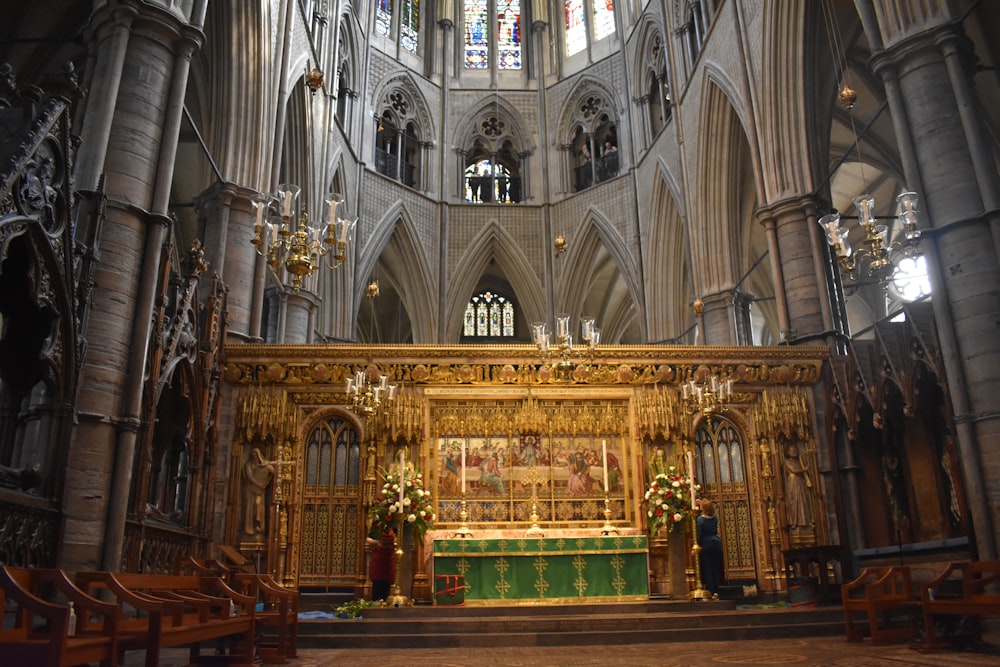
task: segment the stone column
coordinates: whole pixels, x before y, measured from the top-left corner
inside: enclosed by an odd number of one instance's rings
[[[980,121],[973,110],[962,107],[969,99],[974,63],[969,43],[946,7],[909,0],[890,0],[874,4],[867,0],[856,0],[863,11],[874,11],[880,33],[873,38],[885,46],[872,59],[874,69],[886,82],[893,114],[903,114],[911,136],[899,139],[915,155],[915,164],[907,172],[907,182],[922,184],[922,226],[932,228],[922,244],[931,274],[935,315],[955,418],[966,488],[980,559],[997,558],[997,527],[1000,520],[1000,490],[987,488],[986,480],[1000,480],[1000,413],[996,409],[996,397],[1000,390],[1000,348],[996,341],[996,322],[1000,320],[1000,270],[991,219],[995,199],[996,165],[979,157]]]
[[[152,3],[124,2],[135,10],[118,84],[91,82],[101,90],[118,90],[103,164],[108,202],[100,246],[101,262],[93,276],[100,289],[95,291],[86,336],[88,347],[78,404],[79,424],[71,447],[68,464],[77,474],[68,476],[65,491],[65,520],[61,562],[67,570],[119,568],[132,481],[132,468],[142,409],[143,386],[159,272],[160,253],[170,221],[166,214],[191,55],[204,40],[200,28],[206,5],[197,2],[191,25],[176,11]],[[110,68],[101,76],[116,76]]]
[[[704,306],[702,343],[708,345],[736,345],[735,332],[735,324],[733,318],[733,297],[731,292],[722,292],[716,294],[704,296],[701,300]]]
[[[252,203],[258,192],[230,183],[216,183],[198,197],[196,202],[200,215],[206,219],[204,244],[210,272],[218,273],[229,289],[227,305],[227,325],[229,338],[234,342],[247,342],[250,338],[251,299],[253,294],[255,269],[257,261],[256,249],[250,242],[254,220]]]
[[[814,256],[813,234],[808,226],[815,215],[815,205],[810,197],[779,201],[757,211],[767,233],[781,329],[783,342],[813,342],[825,332],[823,310],[820,302],[826,298],[826,289],[819,281],[823,271],[817,271],[816,263],[821,260]],[[781,323],[783,313],[786,321]]]

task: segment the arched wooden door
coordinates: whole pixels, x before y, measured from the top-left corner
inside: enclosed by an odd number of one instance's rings
[[[719,519],[719,529],[724,551],[724,577],[726,581],[736,581],[749,582],[756,581],[756,574],[748,486],[746,479],[746,448],[738,430],[733,423],[716,414],[700,423],[695,432],[696,481],[702,485],[701,497],[712,500],[716,506]]]
[[[300,588],[322,589],[353,588],[357,574],[361,571],[359,540],[363,529],[362,503],[360,481],[360,436],[353,423],[339,416],[333,416],[317,423],[307,437],[302,459],[303,470],[299,480],[300,528],[298,532],[298,579]]]

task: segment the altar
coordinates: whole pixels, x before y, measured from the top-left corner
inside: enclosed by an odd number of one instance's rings
[[[433,541],[433,573],[435,577],[462,577],[465,587],[464,600],[473,604],[549,604],[583,602],[621,602],[649,599],[648,543],[645,534],[608,536],[508,537],[481,539],[437,539]]]

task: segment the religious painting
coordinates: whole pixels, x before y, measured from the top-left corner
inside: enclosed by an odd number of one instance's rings
[[[524,433],[511,437],[440,437],[437,443],[435,469],[437,480],[440,521],[457,520],[461,498],[466,498],[470,520],[505,523],[529,520],[533,497],[536,509],[543,520],[574,521],[593,521],[603,510],[603,498],[607,495],[613,506],[624,504],[626,456],[621,439],[590,436],[550,436],[537,433]]]

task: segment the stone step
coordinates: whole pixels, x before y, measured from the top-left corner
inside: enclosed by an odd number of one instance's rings
[[[842,609],[838,606],[812,608],[758,609],[746,610],[714,603],[675,603],[671,605],[639,603],[635,605],[579,605],[515,607],[422,607],[368,610],[362,619],[304,620],[299,623],[299,645],[305,648],[343,647],[348,648],[394,648],[612,645],[618,643],[651,643],[710,640],[724,635],[728,639],[773,638],[843,635]]]

